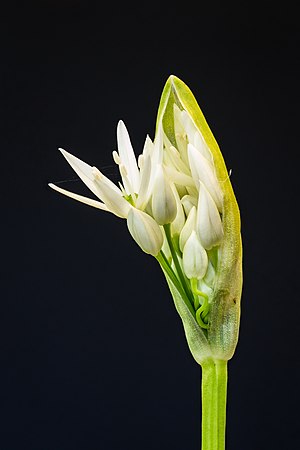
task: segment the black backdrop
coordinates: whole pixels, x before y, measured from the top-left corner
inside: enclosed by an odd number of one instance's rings
[[[124,221],[59,195],[48,188],[47,182],[73,179],[75,175],[57,150],[62,147],[91,164],[103,169],[117,182],[117,176],[111,154],[116,147],[116,124],[122,118],[128,127],[136,153],[140,154],[146,133],[153,137],[156,114],[161,91],[169,75],[173,73],[187,83],[196,97],[223,153],[241,210],[244,253],[244,283],[240,340],[234,357],[229,364],[227,438],[228,450],[299,449],[299,358],[298,217],[298,100],[297,96],[299,37],[296,14],[286,2],[279,10],[272,2],[240,6],[197,4],[197,10],[185,4],[186,14],[172,5],[164,11],[148,4],[120,10],[117,4],[106,10],[89,2],[65,1],[11,3],[11,9],[1,13],[2,130],[1,134],[2,226],[0,328],[0,450],[200,449],[200,370],[188,350],[180,320],[156,261],[143,253],[129,236]],[[61,185],[77,192],[86,193],[80,182],[72,180]]]

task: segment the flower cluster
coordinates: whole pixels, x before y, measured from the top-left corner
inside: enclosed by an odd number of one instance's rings
[[[117,151],[113,152],[112,156],[119,169],[121,180],[117,186],[98,169],[91,166],[61,148],[60,150],[67,161],[80,178],[99,200],[91,199],[65,190],[51,183],[48,185],[53,189],[72,198],[125,219],[131,235],[144,252],[156,257],[167,275],[179,292],[200,326],[206,330],[209,326],[209,305],[218,263],[218,249],[224,235],[222,219],[223,197],[220,182],[217,177],[213,155],[188,111],[174,103],[172,114],[172,137],[164,131],[163,119],[159,122],[153,142],[147,135],[142,153],[136,158],[125,124],[120,120],[117,126]]]

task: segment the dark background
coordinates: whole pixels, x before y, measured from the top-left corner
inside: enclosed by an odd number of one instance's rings
[[[238,5],[201,3],[158,6],[143,3],[135,6],[102,5],[70,0],[66,1],[12,3],[1,15],[1,157],[2,251],[0,319],[0,450],[52,450],[145,449],[199,450],[200,446],[200,370],[188,350],[180,320],[156,260],[143,253],[128,234],[125,221],[61,196],[48,188],[48,182],[75,179],[75,175],[56,148],[62,147],[118,180],[111,153],[116,147],[116,124],[122,118],[128,127],[136,153],[140,153],[147,132],[153,138],[157,107],[164,84],[170,74],[175,74],[191,88],[222,150],[241,211],[244,254],[244,283],[240,337],[235,356],[229,363],[227,436],[228,450],[299,449],[299,361],[298,186],[299,149],[298,82],[299,31],[297,14],[286,1],[278,7],[273,1]],[[83,184],[74,180],[60,186],[85,194]]]

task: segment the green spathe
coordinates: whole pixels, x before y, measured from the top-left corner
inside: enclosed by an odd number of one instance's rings
[[[180,79],[172,75],[168,79],[163,90],[159,106],[157,120],[157,130],[161,122],[165,132],[170,142],[175,143],[174,128],[174,103],[182,110],[186,110],[203,137],[213,156],[217,177],[220,181],[223,197],[222,221],[223,223],[224,237],[218,249],[218,263],[213,292],[210,302],[210,327],[206,330],[200,327],[174,284],[165,271],[164,272],[178,312],[182,320],[188,344],[191,352],[196,361],[201,365],[209,358],[226,361],[232,358],[238,341],[240,317],[240,303],[242,288],[242,248],[240,226],[240,217],[239,210],[224,160],[218,145],[192,92]]]

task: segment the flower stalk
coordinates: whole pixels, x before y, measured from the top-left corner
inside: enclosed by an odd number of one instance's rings
[[[202,421],[201,432],[202,450],[225,450],[226,409],[227,387],[227,361],[209,359],[202,363]]]
[[[63,189],[50,183],[51,188],[78,201],[110,213],[126,221],[129,232],[134,240],[145,253],[156,258],[163,272],[177,311],[181,319],[188,345],[192,355],[202,369],[202,450],[225,450],[226,399],[227,381],[227,361],[232,358],[238,341],[242,284],[242,249],[239,210],[230,179],[222,154],[192,92],[181,80],[174,76],[170,76],[164,87],[159,105],[154,140],[147,135],[142,153],[136,158],[125,123],[120,120],[117,126],[117,137],[118,151],[114,151],[112,156],[119,169],[121,180],[117,186],[95,167],[88,164],[61,148],[63,156],[97,199],[91,199]]]

